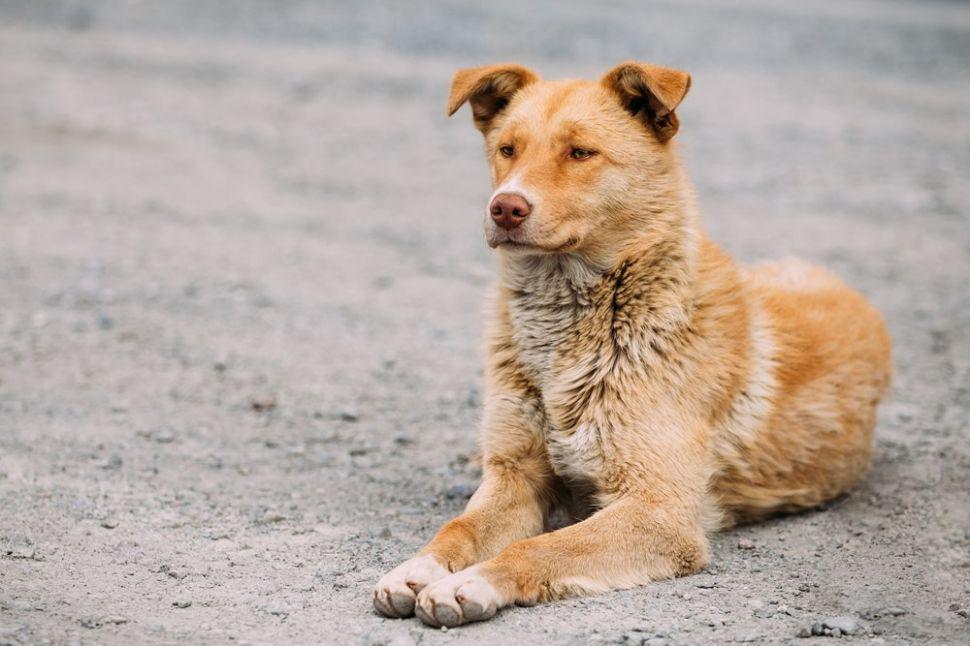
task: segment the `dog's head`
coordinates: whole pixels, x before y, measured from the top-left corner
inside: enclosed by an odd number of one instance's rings
[[[690,88],[690,76],[684,72],[631,61],[614,68],[598,81],[543,81],[532,71],[519,65],[497,65],[459,70],[454,76],[447,108],[449,116],[469,102],[475,125],[484,134],[494,191],[485,212],[485,234],[488,244],[514,253],[535,254],[570,252],[593,254],[620,244],[646,225],[651,212],[662,213],[668,209],[680,184],[669,142],[679,128],[675,109]]]

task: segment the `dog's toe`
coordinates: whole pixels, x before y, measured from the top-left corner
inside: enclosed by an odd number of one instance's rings
[[[415,611],[416,595],[431,582],[447,576],[449,572],[434,556],[424,555],[407,561],[385,575],[378,583],[374,593],[374,605],[377,611],[386,617],[397,618],[410,617]]]
[[[425,623],[434,626],[445,626],[452,627],[466,623],[485,620],[494,616],[501,604],[498,594],[492,585],[475,567],[453,574],[430,585],[418,595],[414,613]]]

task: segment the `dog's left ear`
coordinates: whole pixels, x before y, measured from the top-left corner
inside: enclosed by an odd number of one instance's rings
[[[527,68],[513,64],[502,64],[471,68],[460,69],[454,74],[447,106],[447,116],[453,115],[466,101],[470,103],[475,125],[483,134],[487,132],[493,119],[506,107],[514,94],[523,87],[539,80],[539,76]]]
[[[657,66],[646,63],[626,62],[611,70],[601,79],[601,83],[608,89],[616,94],[625,108],[635,117],[644,121],[654,132],[661,143],[665,143],[676,134],[679,127],[679,121],[674,111],[681,102],[690,88],[691,78],[687,72]]]

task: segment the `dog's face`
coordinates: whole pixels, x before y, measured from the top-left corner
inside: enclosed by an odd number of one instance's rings
[[[475,125],[484,134],[494,191],[485,211],[485,238],[491,247],[518,254],[543,254],[568,252],[596,254],[599,249],[614,248],[644,224],[652,208],[662,209],[676,182],[670,175],[675,169],[668,143],[679,126],[674,109],[689,89],[690,77],[686,73],[638,63],[626,63],[611,71],[599,81],[541,81],[531,70],[511,64],[460,70],[453,80],[448,110],[451,115],[466,101],[471,104]]]

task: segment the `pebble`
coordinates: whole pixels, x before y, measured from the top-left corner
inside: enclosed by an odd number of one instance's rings
[[[176,438],[174,431],[168,428],[160,429],[150,434],[151,438],[158,443],[163,444],[172,443]]]
[[[172,605],[177,608],[182,609],[189,608],[192,604],[192,600],[177,600],[172,603]]]
[[[100,526],[107,529],[115,529],[119,524],[117,520],[113,518],[108,518],[101,521]]]
[[[123,460],[118,454],[113,454],[106,460],[99,465],[101,469],[108,470],[115,470],[120,469],[123,465]]]
[[[469,483],[462,483],[451,486],[447,491],[446,494],[447,499],[452,500],[467,500],[473,495],[477,488],[477,486]]]
[[[271,411],[277,407],[277,402],[275,397],[271,395],[262,395],[260,396],[254,396],[250,398],[250,408],[255,412],[267,412]]]
[[[273,510],[267,510],[263,515],[260,520],[260,522],[265,523],[273,523],[280,522],[286,520],[286,516],[277,511]]]
[[[738,539],[737,547],[742,550],[751,550],[755,548],[755,544],[750,539],[744,538]]]
[[[797,632],[796,636],[803,638],[813,636],[830,636],[838,638],[844,635],[853,635],[859,632],[861,627],[859,622],[855,617],[849,616],[833,616],[812,623],[809,628],[803,627]]]
[[[824,628],[828,628],[832,630],[833,634],[838,630],[841,634],[854,635],[859,629],[859,623],[856,618],[849,616],[834,616],[822,620],[822,624]]]
[[[96,629],[102,627],[102,621],[96,617],[89,616],[87,617],[83,617],[79,619],[79,622],[82,627],[89,629]]]
[[[29,601],[25,599],[9,599],[0,601],[0,609],[3,609],[17,611],[21,611],[44,610],[46,606],[42,603]]]
[[[7,547],[3,553],[9,558],[14,559],[19,559],[39,561],[45,560],[43,555],[38,552],[35,548],[29,545],[16,545],[18,546]]]
[[[342,421],[352,423],[359,421],[360,417],[358,412],[354,410],[350,409],[345,409],[337,412],[337,418]]]
[[[120,625],[125,624],[129,622],[129,618],[119,615],[108,615],[101,619],[102,623],[107,624]]]

